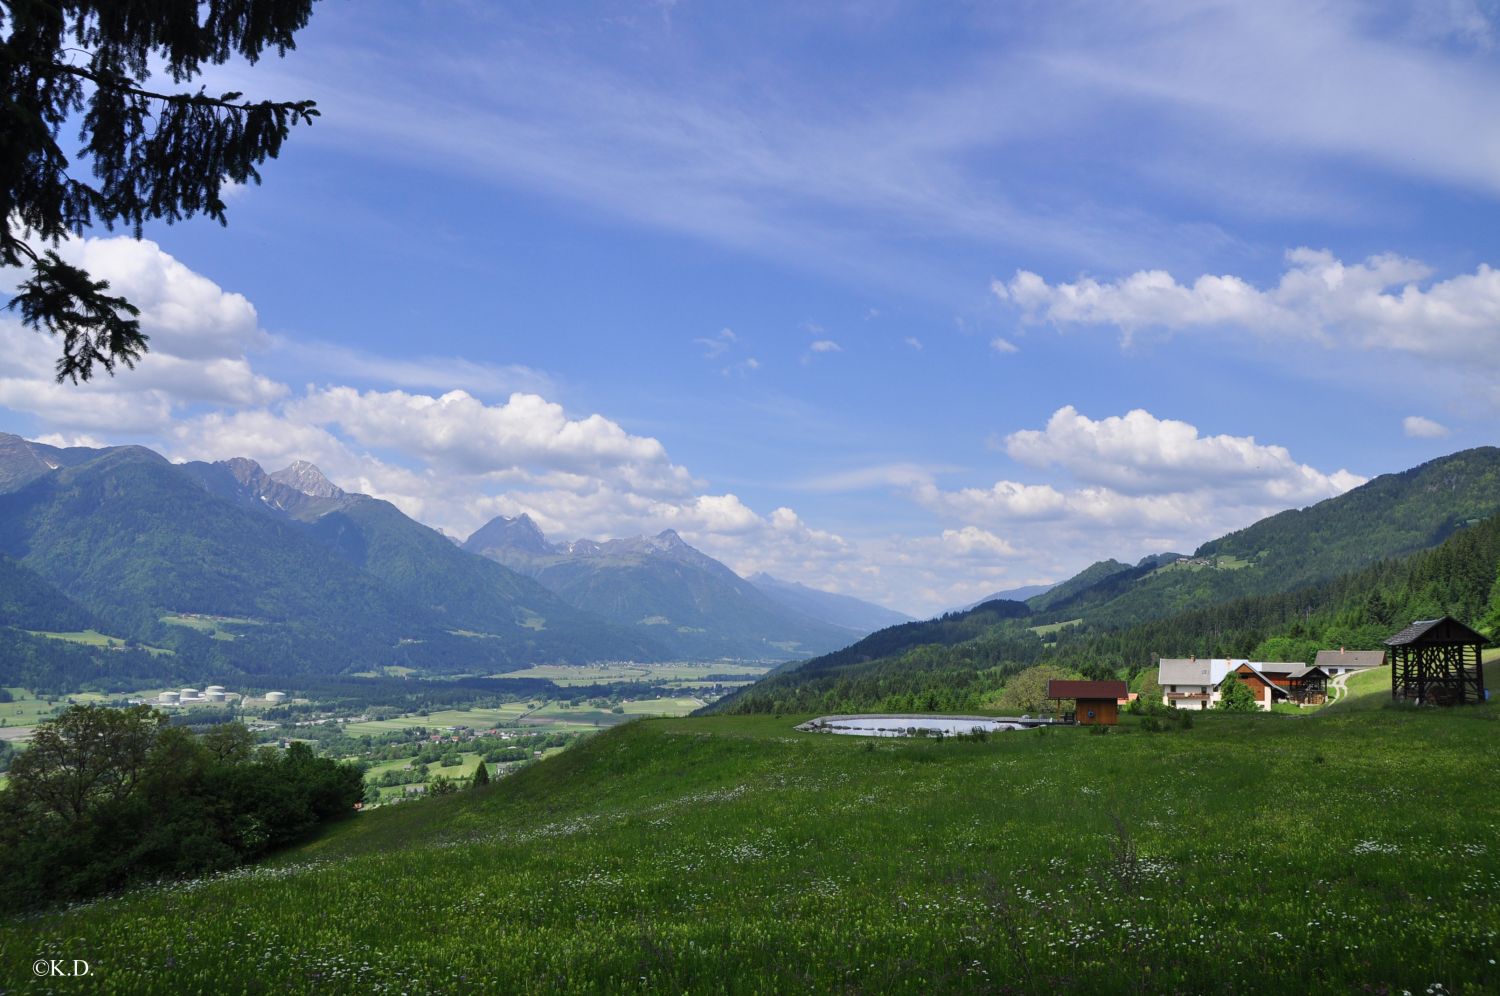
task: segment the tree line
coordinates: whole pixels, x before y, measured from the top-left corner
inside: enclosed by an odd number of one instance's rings
[[[322,823],[352,814],[364,791],[359,768],[316,756],[306,744],[257,748],[252,734],[240,723],[221,724],[200,735],[172,725],[164,714],[145,705],[122,709],[83,704],[38,727],[30,745],[11,762],[8,785],[0,794],[0,867],[6,868],[6,887],[0,891],[0,909],[12,911],[85,898],[144,881],[224,871],[303,837]]]

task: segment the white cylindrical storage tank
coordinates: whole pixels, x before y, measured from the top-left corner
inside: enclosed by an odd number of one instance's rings
[[[218,685],[209,685],[204,689],[205,694],[211,696],[215,694],[223,694],[226,690],[224,686]]]
[[[175,692],[163,692],[157,697],[160,704],[174,705],[178,703],[179,697],[179,693]]]
[[[211,702],[222,702],[226,701],[226,693],[221,690],[219,691],[207,691],[206,696],[207,700]]]
[[[284,701],[286,697],[286,693],[279,691],[271,691],[266,694],[266,701],[273,703],[278,703]]]
[[[184,687],[180,691],[180,698],[185,699],[196,697],[198,693],[197,689]]]

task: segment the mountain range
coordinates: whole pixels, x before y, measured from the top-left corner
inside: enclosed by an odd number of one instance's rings
[[[804,657],[841,647],[901,615],[868,603],[763,578],[759,583],[741,578],[725,565],[688,545],[670,528],[654,536],[551,543],[528,515],[496,517],[465,540],[462,549],[481,555],[540,582],[573,605],[638,632],[683,657],[719,656],[782,659]]]
[[[0,615],[5,657],[25,660],[33,676],[50,658],[76,676],[89,649],[31,635],[99,630],[148,650],[94,656],[93,670],[119,677],[129,672],[332,673],[401,664],[436,673],[491,673],[546,662],[734,656],[782,660],[835,649],[874,628],[840,625],[860,603],[827,595],[838,623],[781,603],[669,532],[655,537],[553,547],[527,519],[503,542],[504,522],[493,522],[470,538],[469,548],[488,537],[490,556],[480,556],[373,496],[343,492],[304,460],[270,474],[249,458],[175,464],[142,447],[59,448],[0,433]],[[549,569],[514,570],[492,553],[504,547],[519,564],[527,553],[558,559]]]

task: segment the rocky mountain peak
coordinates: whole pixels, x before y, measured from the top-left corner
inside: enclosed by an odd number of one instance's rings
[[[311,497],[328,498],[343,497],[345,493],[329,481],[316,466],[307,461],[298,459],[287,467],[269,475],[271,479]]]
[[[481,553],[486,550],[510,550],[541,555],[552,553],[553,549],[536,523],[525,512],[516,517],[498,516],[474,532],[463,545],[465,549]]]

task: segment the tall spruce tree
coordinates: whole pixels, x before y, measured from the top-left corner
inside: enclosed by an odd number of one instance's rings
[[[471,780],[471,787],[476,789],[489,785],[491,780],[487,768],[485,761],[481,758]]]
[[[117,362],[132,368],[148,347],[135,306],[48,248],[97,224],[125,226],[139,239],[146,221],[177,221],[200,213],[225,224],[224,186],[260,180],[258,165],[277,156],[291,128],[318,115],[312,100],[250,102],[241,93],[163,92],[144,86],[155,63],[180,87],[201,74],[205,67],[240,57],[254,64],[268,48],[284,55],[309,18],[313,0],[0,0],[0,266],[30,269],[9,304],[29,327],[62,337],[62,354],[56,365],[57,380],[89,380],[97,365],[113,375]],[[63,126],[80,128],[78,149],[71,156],[58,141]],[[88,162],[93,180],[81,179],[74,157]]]

